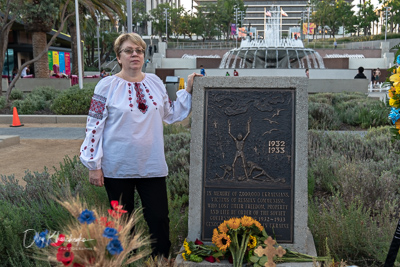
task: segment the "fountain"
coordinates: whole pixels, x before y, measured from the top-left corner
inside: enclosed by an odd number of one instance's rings
[[[264,40],[242,40],[239,48],[232,49],[225,54],[222,59],[219,68],[241,69],[246,68],[304,68],[325,68],[323,61],[318,52],[308,48],[304,48],[302,41],[298,39],[281,38],[281,22],[280,24],[281,15],[280,6],[275,7],[273,6],[270,12],[271,16],[268,17],[265,29]]]

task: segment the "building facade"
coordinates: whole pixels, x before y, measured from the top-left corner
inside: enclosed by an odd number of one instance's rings
[[[309,0],[287,1],[289,0],[277,0],[273,1],[269,0],[262,1],[244,0],[244,4],[247,8],[245,17],[243,21],[243,25],[249,28],[251,27],[256,28],[257,36],[264,36],[264,22],[265,10],[267,11],[271,10],[273,6],[277,7],[279,6],[288,16],[282,16],[281,26],[282,24],[282,36],[289,35],[290,29],[296,27],[300,27],[302,19],[306,24],[308,20],[308,16],[311,16],[311,12],[308,12]],[[197,5],[201,5],[205,3],[216,2],[212,0],[195,0]],[[352,0],[345,0],[351,4]]]

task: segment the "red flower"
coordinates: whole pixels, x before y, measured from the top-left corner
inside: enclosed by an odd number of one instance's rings
[[[209,256],[204,258],[204,260],[205,260],[211,263],[213,263],[217,260],[211,255]]]
[[[113,218],[120,218],[122,215],[122,213],[127,213],[127,211],[122,209],[123,206],[118,204],[118,201],[113,201],[115,200],[111,201],[111,205],[113,208],[113,210],[109,209],[108,212]]]
[[[114,222],[112,221],[107,221],[107,217],[100,217],[100,222],[98,223],[105,227],[109,227],[114,228]],[[97,223],[97,220],[96,221]]]
[[[58,261],[63,263],[64,266],[67,266],[71,264],[74,258],[74,255],[72,251],[71,253],[71,243],[70,243],[66,246],[68,247],[60,247],[56,256],[56,257]]]
[[[194,243],[196,245],[203,245],[205,244],[201,241],[197,239],[196,240]]]
[[[65,235],[61,234],[58,236],[57,242],[49,244],[52,246],[57,247],[64,243],[65,239]]]

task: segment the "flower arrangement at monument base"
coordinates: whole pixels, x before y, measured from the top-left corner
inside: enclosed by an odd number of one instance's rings
[[[188,242],[185,238],[184,245],[184,251],[180,251],[184,260],[189,261],[200,262],[204,260],[211,262],[219,262],[224,259],[228,259],[231,264],[235,267],[243,266],[244,261],[253,266],[275,266],[275,262],[297,262],[330,261],[330,257],[316,257],[284,249],[275,242],[266,232],[263,226],[256,220],[246,215],[241,218],[232,218],[222,223],[213,230],[212,243],[215,245],[204,245],[204,243],[198,240]]]
[[[391,83],[391,87],[389,90],[388,94],[390,99],[389,100],[389,105],[391,106],[391,110],[388,117],[390,119],[394,126],[391,130],[392,136],[392,140],[400,140],[400,67],[396,68],[392,68],[394,73],[389,77],[389,79]],[[397,61],[400,61],[399,57]]]
[[[120,267],[136,261],[147,256],[151,252],[147,245],[150,244],[149,238],[143,235],[143,231],[135,226],[139,218],[138,211],[129,217],[116,200],[111,202],[113,209],[109,209],[107,213],[94,209],[88,210],[85,204],[79,201],[79,198],[72,198],[67,201],[58,201],[62,206],[67,209],[76,220],[65,226],[64,233],[44,231],[35,235],[34,239],[35,245],[41,249],[39,255],[40,259],[47,261],[58,266],[69,266],[74,267],[95,266]],[[135,225],[134,235],[130,233]]]

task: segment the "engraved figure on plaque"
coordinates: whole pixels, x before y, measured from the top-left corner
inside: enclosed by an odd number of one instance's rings
[[[251,117],[250,117],[247,123],[247,132],[244,138],[243,138],[241,133],[238,134],[237,138],[234,137],[231,133],[231,123],[229,119],[228,122],[228,132],[231,137],[235,141],[236,149],[235,157],[232,164],[232,178],[236,180],[235,173],[235,168],[237,159],[240,157],[242,162],[242,166],[244,170],[245,177],[241,176],[242,177],[237,177],[237,180],[241,181],[242,180],[248,179],[248,176],[246,168],[246,163],[244,154],[243,150],[244,146],[244,143],[246,139],[250,133],[250,129]]]

